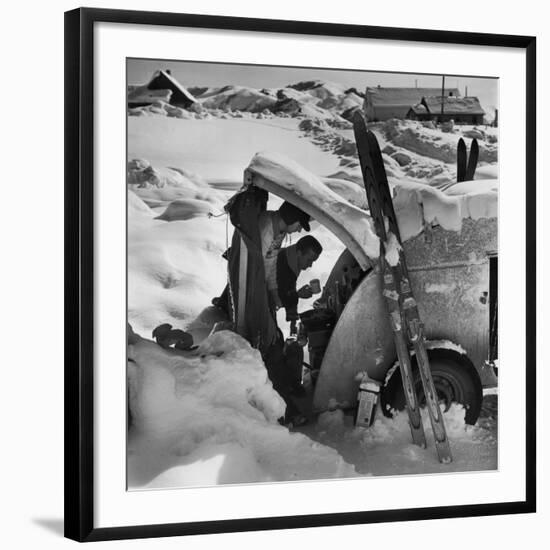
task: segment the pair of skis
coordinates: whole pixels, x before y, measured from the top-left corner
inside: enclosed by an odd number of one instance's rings
[[[468,154],[466,145],[462,137],[460,138],[457,147],[457,182],[468,181],[473,180],[479,156],[479,148],[477,140],[474,138],[472,142],[469,155]]]
[[[377,234],[380,240],[380,252],[379,263],[383,281],[383,292],[394,336],[394,340],[400,368],[413,442],[422,447],[426,448],[426,439],[414,383],[410,354],[410,348],[414,349],[422,382],[438,455],[440,462],[447,463],[452,461],[451,451],[431,372],[427,353],[425,349],[423,327],[412,291],[393,204],[380,150],[376,137],[367,127],[363,113],[357,112],[353,122],[355,138],[371,216]]]

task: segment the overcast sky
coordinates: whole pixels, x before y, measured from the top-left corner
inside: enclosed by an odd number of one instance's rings
[[[347,87],[354,87],[363,92],[367,86],[441,87],[442,79],[440,75],[397,73],[384,73],[364,71],[334,70],[311,68],[298,68],[269,66],[213,63],[140,59],[129,59],[128,64],[128,84],[146,84],[157,69],[169,69],[181,84],[187,87],[196,86],[212,86],[239,85],[260,88],[282,87],[302,81],[319,79],[343,84]],[[459,88],[461,95],[465,95],[467,86],[469,96],[477,96],[483,106],[498,106],[498,79],[490,78],[476,78],[452,75],[446,75],[446,87]]]

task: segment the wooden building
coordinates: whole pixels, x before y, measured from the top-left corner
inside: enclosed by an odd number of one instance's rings
[[[463,124],[482,124],[484,120],[485,111],[483,110],[477,97],[443,97],[440,95],[436,96],[423,97],[419,103],[411,107],[407,113],[406,118],[410,119],[423,121],[430,120],[436,122],[446,122],[452,120],[456,123]]]
[[[136,107],[149,105],[155,101],[162,100],[175,106],[185,108],[189,108],[196,100],[193,95],[180,84],[171,74],[170,70],[159,70],[153,76],[149,83],[144,86],[138,86],[128,90],[128,107]]]
[[[402,119],[406,118],[411,106],[419,104],[423,97],[429,97],[441,95],[441,87],[437,88],[418,88],[396,87],[367,87],[365,95],[364,105],[364,109],[367,120],[374,121],[381,121],[393,118],[398,118]],[[445,88],[445,96],[454,97],[460,96],[460,91],[456,88]]]

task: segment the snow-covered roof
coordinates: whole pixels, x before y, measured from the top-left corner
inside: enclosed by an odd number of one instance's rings
[[[451,97],[445,96],[444,101],[444,112],[447,114],[459,114],[484,115],[485,113],[477,97]],[[441,113],[442,99],[441,94],[437,96],[423,97],[423,103],[432,114]]]
[[[191,94],[168,72],[162,70],[158,70],[153,76],[148,85],[149,87],[157,79],[163,80],[167,80],[171,87],[173,87],[168,89],[176,89],[187,98],[189,102],[196,102],[195,97]]]
[[[420,102],[423,97],[441,95],[441,88],[429,88],[385,87],[367,87],[366,92],[368,100],[374,105],[396,105],[411,106]],[[445,95],[460,96],[460,91],[456,88],[445,88]]]
[[[264,152],[255,154],[246,171],[251,177],[251,183],[290,202],[304,211],[339,238],[354,256],[363,269],[367,269],[371,264],[369,258],[377,258],[379,254],[379,241],[372,228],[370,218],[366,211],[354,206],[329,188],[319,178],[297,163],[281,154]]]

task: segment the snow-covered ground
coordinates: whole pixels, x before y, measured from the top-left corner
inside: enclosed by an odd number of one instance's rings
[[[129,438],[129,487],[146,488],[378,475],[410,474],[491,469],[497,468],[497,395],[487,395],[481,417],[475,426],[464,426],[462,409],[454,405],[445,416],[454,458],[452,465],[440,466],[428,430],[428,449],[413,447],[405,414],[388,419],[380,415],[370,430],[358,428],[339,410],[325,413],[297,433],[277,424],[285,405],[272,387],[259,354],[241,338],[225,330],[200,342],[205,333],[193,331],[199,348],[189,353],[163,349],[149,341],[152,329],[164,322],[185,330],[222,290],[226,281],[226,262],[221,256],[231,239],[232,228],[223,214],[223,204],[242,183],[243,172],[257,152],[278,153],[303,166],[333,190],[357,206],[365,209],[365,198],[350,124],[337,113],[361,103],[354,93],[346,93],[336,85],[309,85],[288,88],[277,104],[277,90],[265,90],[259,95],[244,89],[192,90],[203,104],[191,111],[177,111],[161,101],[152,107],[131,110],[128,123],[128,321],[141,339],[129,349],[128,379],[133,426]],[[374,130],[379,139],[390,183],[443,189],[456,180],[456,144],[462,135],[479,138],[481,162],[475,178],[497,180],[497,130],[491,127],[455,127],[455,132],[445,132],[411,120],[376,123]],[[315,222],[311,232],[323,244],[324,252],[312,268],[300,275],[299,286],[315,277],[324,282],[344,247],[334,235]],[[279,112],[265,111],[269,105],[283,105]],[[271,199],[268,208],[276,208],[281,199]],[[492,192],[491,182],[483,184]]]

